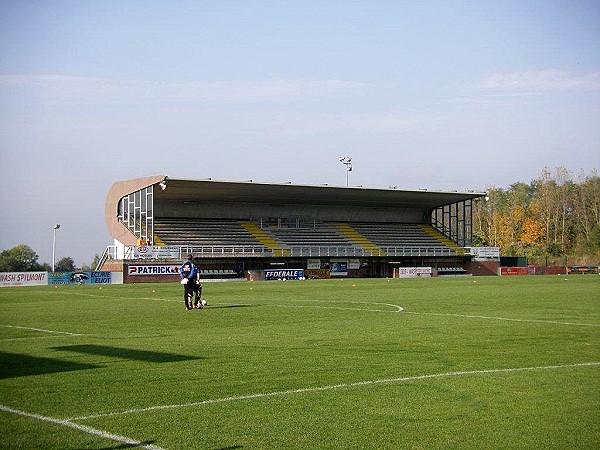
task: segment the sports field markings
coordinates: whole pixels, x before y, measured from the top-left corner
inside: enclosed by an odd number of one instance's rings
[[[386,310],[358,308],[328,306],[310,305],[302,305],[264,304],[268,306],[290,308],[309,308],[332,309],[391,313],[396,313],[400,312],[408,314],[454,317],[489,320],[508,321],[528,323],[538,323],[576,326],[595,327],[600,327],[600,324],[581,323],[558,321],[535,319],[524,319],[500,317],[451,313],[435,313],[407,311],[399,305],[373,302],[372,302],[356,302],[338,301],[341,303],[358,303],[390,306],[398,310]],[[160,298],[158,297],[137,297],[143,300],[156,300],[170,302],[182,302],[182,300]],[[96,297],[116,299],[120,299],[120,297],[106,296],[95,294],[81,294],[92,297]],[[330,303],[335,301],[328,300],[321,303]],[[75,293],[69,293],[69,295],[80,295]],[[211,303],[215,305],[225,303]],[[245,303],[239,305],[247,306]]]
[[[288,308],[316,308],[325,309],[348,310],[374,312],[395,313],[402,313],[416,315],[424,315],[437,316],[454,317],[476,319],[506,321],[510,321],[528,323],[532,323],[553,324],[575,326],[600,327],[600,324],[579,323],[536,319],[524,319],[500,317],[477,315],[460,314],[456,313],[435,313],[407,311],[401,306],[393,304],[373,302],[354,302],[340,301],[340,303],[353,303],[388,306],[397,309],[392,310],[374,309],[331,306],[292,304],[288,305],[278,304],[273,304],[268,306]],[[332,303],[337,301],[326,300],[321,303]]]
[[[578,323],[548,320],[534,319],[526,319],[510,318],[489,316],[473,315],[450,313],[437,313],[421,312],[403,311],[407,314],[419,315],[442,316],[455,317],[479,319],[518,322],[534,323],[553,324],[564,325],[577,326],[600,327],[600,324]]]
[[[0,325],[0,326],[8,328],[12,328],[19,329],[28,330],[46,333],[59,335],[76,336],[82,336],[82,334],[67,332],[63,331],[51,330],[37,328],[20,326],[12,325]]]
[[[309,308],[328,309],[341,310],[362,311],[373,312],[396,313],[403,312],[403,307],[393,304],[374,302],[338,301],[327,300],[328,301],[316,302],[314,303],[336,303],[353,304],[376,305],[391,307],[394,310],[376,309],[372,309],[353,307],[331,306],[292,304],[288,305],[280,304],[269,304],[268,306],[287,308]]]
[[[153,450],[165,450],[160,447],[147,443],[147,441],[139,441],[123,436],[101,430],[87,426],[74,423],[70,420],[57,419],[52,417],[29,413],[24,411],[17,410],[0,404],[0,410],[17,415],[55,424],[75,429],[96,436],[125,444],[129,446],[138,447]]]
[[[600,362],[588,362],[583,363],[543,366],[475,370],[469,371],[446,372],[442,373],[385,379],[360,381],[356,382],[322,386],[252,394],[212,399],[196,402],[181,404],[152,406],[143,408],[135,408],[131,409],[65,419],[65,422],[79,421],[127,414],[195,407],[212,404],[233,402],[247,400],[277,397],[292,395],[352,388],[365,386],[400,383],[423,380],[474,375],[507,373],[516,372],[549,370],[595,366],[599,366]]]

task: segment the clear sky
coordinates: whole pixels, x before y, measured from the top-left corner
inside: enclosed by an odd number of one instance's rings
[[[347,172],[337,157],[352,156],[354,168],[349,184],[383,188],[393,185],[400,189],[481,190],[534,180],[544,167],[564,167],[576,174],[600,167],[600,0],[461,0],[267,1],[1,0],[0,11],[0,251],[25,243],[38,252],[40,262],[51,262],[53,225],[58,222],[56,257],[73,256],[77,265],[88,264],[112,242],[104,222],[104,201],[109,188],[116,181],[159,174],[179,178],[345,185]]]

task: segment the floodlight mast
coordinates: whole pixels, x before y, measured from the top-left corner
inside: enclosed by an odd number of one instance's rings
[[[56,238],[56,230],[60,228],[60,224],[56,224],[53,228],[53,241],[52,260],[52,272],[56,271],[55,270],[55,258]]]
[[[346,185],[348,188],[349,184],[349,174],[352,170],[352,158],[347,156],[343,156],[345,157],[339,157],[338,160],[343,164],[346,166]]]

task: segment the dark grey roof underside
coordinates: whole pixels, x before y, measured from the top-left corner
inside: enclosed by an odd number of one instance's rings
[[[342,205],[349,206],[374,207],[413,208],[429,210],[445,205],[485,196],[483,192],[450,192],[419,190],[377,189],[357,187],[321,186],[243,182],[174,179],[166,178],[167,189],[163,190],[159,188],[154,189],[155,201],[227,202],[286,204]]]

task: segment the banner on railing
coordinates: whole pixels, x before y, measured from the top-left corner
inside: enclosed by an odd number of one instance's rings
[[[180,248],[177,246],[137,246],[133,248],[134,259],[176,259],[180,258]]]
[[[470,247],[470,253],[474,258],[475,261],[479,260],[500,259],[500,251],[499,247]]]

